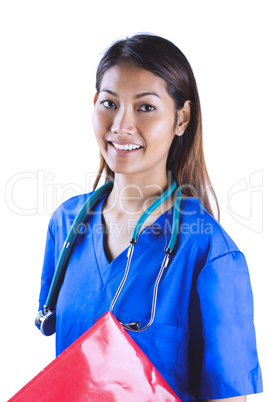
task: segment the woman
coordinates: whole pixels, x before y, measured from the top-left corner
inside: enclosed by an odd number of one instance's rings
[[[210,183],[203,155],[201,116],[198,92],[191,68],[186,58],[173,43],[153,35],[137,35],[130,38],[116,42],[104,54],[97,71],[93,118],[93,125],[101,156],[100,170],[94,188],[98,185],[100,174],[105,173],[107,182],[112,178],[114,182],[111,192],[102,198],[82,227],[71,255],[56,307],[56,349],[58,355],[91,326],[108,310],[124,274],[127,251],[133,229],[142,213],[176,180],[182,192],[178,236],[167,268],[164,272],[159,286],[154,322],[145,332],[128,332],[183,401],[209,400],[228,398],[245,402],[246,395],[262,391],[261,374],[257,356],[253,316],[252,294],[247,266],[243,255],[213,216],[210,200],[211,194],[217,206],[217,200]],[[154,284],[171,235],[172,219],[176,194],[172,193],[148,218],[143,225],[134,252],[128,277],[113,310],[115,317],[126,323],[137,321],[144,327],[150,318]],[[89,195],[85,194],[72,198],[61,205],[53,215],[49,227],[40,294],[40,310],[44,305],[57,261],[71,223]]]

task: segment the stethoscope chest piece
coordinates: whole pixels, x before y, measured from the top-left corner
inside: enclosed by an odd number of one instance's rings
[[[39,311],[39,312],[36,318],[35,323],[41,331],[42,335],[49,336],[55,333],[56,327],[56,314],[55,310],[53,311],[48,311],[44,316],[43,311]]]

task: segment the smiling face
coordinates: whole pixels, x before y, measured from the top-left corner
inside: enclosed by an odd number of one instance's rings
[[[165,81],[146,70],[130,64],[125,64],[113,67],[106,71],[103,77],[93,113],[93,125],[97,141],[101,152],[107,164],[115,174],[140,175],[140,178],[149,177],[153,180],[161,181],[166,180],[166,163],[169,150],[175,134],[182,135],[176,128],[174,101],[166,90]]]

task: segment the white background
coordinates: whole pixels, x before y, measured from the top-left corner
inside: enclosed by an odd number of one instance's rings
[[[204,126],[204,147],[209,173],[221,206],[221,223],[247,257],[255,300],[255,321],[259,356],[266,385],[268,367],[267,344],[267,217],[264,208],[267,197],[267,61],[267,21],[265,1],[208,1],[109,1],[27,0],[21,1],[7,0],[1,2],[0,11],[1,65],[0,83],[1,121],[1,273],[0,284],[1,327],[0,358],[1,372],[0,401],[6,401],[10,397],[54,358],[54,337],[44,338],[33,324],[37,310],[41,271],[47,226],[52,212],[64,200],[76,194],[91,191],[93,177],[98,165],[98,151],[91,124],[94,92],[95,71],[102,52],[114,40],[139,32],[151,32],[171,39],[185,54],[193,67],[200,93]],[[263,402],[267,400],[264,394],[248,397],[249,401]]]

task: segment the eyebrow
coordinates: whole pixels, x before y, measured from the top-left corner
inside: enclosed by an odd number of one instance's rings
[[[150,95],[156,96],[156,97],[160,98],[160,96],[155,92],[149,91],[148,91],[135,95],[135,99],[138,99],[145,96]],[[116,97],[118,97],[118,95],[114,92],[108,89],[103,89],[99,92],[106,92]]]

